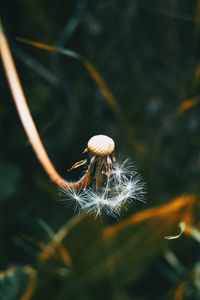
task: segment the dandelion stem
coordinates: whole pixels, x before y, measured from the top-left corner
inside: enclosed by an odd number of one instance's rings
[[[43,145],[35,125],[30,112],[18,75],[16,69],[14,62],[7,40],[3,30],[2,24],[0,22],[0,54],[13,98],[19,115],[23,126],[29,140],[35,152],[37,157],[45,170],[49,176],[58,186],[63,187],[69,189],[79,189],[87,184],[90,180],[90,174],[87,172],[79,181],[72,183],[67,181],[60,176],[54,167],[48,156],[48,155]]]

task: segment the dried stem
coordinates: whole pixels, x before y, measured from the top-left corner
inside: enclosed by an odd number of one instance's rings
[[[3,30],[2,24],[0,22],[0,53],[8,81],[15,104],[23,126],[29,140],[38,158],[44,169],[52,180],[59,186],[69,189],[79,189],[88,184],[90,180],[90,175],[88,171],[79,181],[71,183],[62,178],[58,173],[51,162],[45,149],[42,143],[35,125],[28,107],[22,87],[19,79],[9,46]]]

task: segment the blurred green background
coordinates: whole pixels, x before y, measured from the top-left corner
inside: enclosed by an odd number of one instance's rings
[[[27,1],[23,0],[11,1],[7,0],[0,3],[1,19],[10,45],[29,106],[39,132],[49,155],[58,172],[67,179],[72,180],[80,176],[82,170],[66,171],[76,162],[84,158],[83,152],[90,137],[97,134],[105,134],[113,138],[116,144],[116,154],[135,161],[138,169],[143,176],[148,188],[146,203],[136,202],[128,207],[118,219],[108,218],[102,222],[89,216],[78,216],[72,206],[63,207],[58,189],[49,179],[39,163],[28,141],[21,124],[9,89],[3,68],[1,63],[0,98],[0,135],[1,139],[0,160],[0,271],[0,300],[56,299],[139,299],[143,300],[166,299],[200,299],[200,249],[198,240],[186,235],[175,241],[165,241],[163,236],[177,233],[177,227],[168,233],[159,225],[149,232],[144,225],[136,227],[122,235],[117,242],[108,247],[104,242],[103,231],[108,226],[115,225],[145,210],[170,202],[173,198],[186,194],[195,193],[197,198],[193,223],[198,229],[198,197],[200,189],[199,167],[200,125],[199,92],[200,92],[199,57],[200,1],[168,0],[159,1],[153,0],[106,0],[96,1],[82,0],[49,2],[44,0]],[[47,44],[71,49],[83,55],[95,66],[113,94],[128,126],[124,125],[109,105],[101,91],[79,61],[72,58],[32,47],[18,42],[15,37],[21,37]],[[63,243],[73,260],[68,265],[61,263],[59,255],[52,254],[46,264],[38,258],[43,248],[36,243],[49,244],[55,237],[53,233],[57,233],[68,222],[69,238]],[[112,258],[120,253],[123,244],[125,252],[118,269],[118,262],[108,260],[108,272],[93,281],[87,273],[87,266],[91,265],[95,273],[101,263],[101,255]],[[181,109],[181,104],[188,100],[194,101],[194,105],[189,109]],[[141,240],[148,240],[148,248],[141,241],[136,248],[132,242],[136,236]],[[141,272],[136,273],[140,268],[132,258],[140,253]],[[35,281],[29,296],[24,294],[31,281]],[[152,252],[156,251],[146,264],[147,253]],[[155,240],[154,234],[157,229],[160,233]],[[131,140],[141,148],[131,146]],[[123,268],[123,260],[127,264],[130,268]],[[164,222],[168,220],[168,216],[163,216]],[[126,253],[130,246],[132,250]],[[30,280],[29,275],[35,278]]]

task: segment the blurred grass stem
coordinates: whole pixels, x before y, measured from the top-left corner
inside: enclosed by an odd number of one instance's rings
[[[122,112],[115,98],[105,82],[91,62],[81,55],[69,49],[62,48],[60,47],[56,47],[42,43],[18,37],[17,36],[17,40],[21,42],[41,49],[58,53],[74,58],[81,62],[84,67],[88,72],[97,85],[99,87],[107,102],[111,108],[124,131],[126,135],[130,145],[133,151],[137,154],[143,154],[144,150],[142,146],[135,140],[133,127],[130,125],[127,119]]]

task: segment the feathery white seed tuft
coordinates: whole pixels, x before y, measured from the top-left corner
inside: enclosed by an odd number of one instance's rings
[[[116,216],[120,215],[121,208],[125,206],[125,204],[129,203],[135,200],[144,201],[145,190],[145,186],[139,175],[135,171],[131,169],[130,165],[127,160],[121,164],[116,165],[112,167],[111,172],[109,179],[109,186],[107,183],[103,184],[97,192],[91,186],[87,187],[82,191],[79,191],[63,189],[64,194],[66,195],[68,200],[74,200],[76,207],[81,211],[94,214],[96,216],[100,215],[102,211],[112,216]]]

